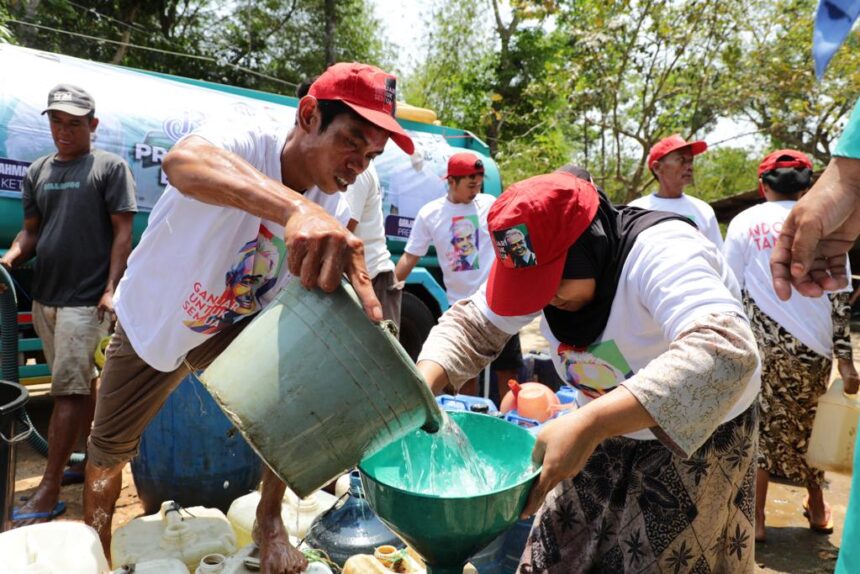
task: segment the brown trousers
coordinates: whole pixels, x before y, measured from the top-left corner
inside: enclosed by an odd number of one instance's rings
[[[99,467],[105,468],[128,462],[137,454],[142,433],[166,401],[169,395],[190,372],[205,369],[251,321],[246,319],[231,325],[188,353],[183,364],[173,372],[162,372],[151,367],[140,358],[132,347],[121,325],[117,323],[116,330],[106,351],[106,361],[97,397],[94,421],[88,444],[88,461]]]

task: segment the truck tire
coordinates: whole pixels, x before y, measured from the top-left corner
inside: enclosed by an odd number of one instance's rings
[[[402,296],[399,341],[414,362],[417,358],[423,344],[436,321],[431,311],[419,297],[405,290]]]

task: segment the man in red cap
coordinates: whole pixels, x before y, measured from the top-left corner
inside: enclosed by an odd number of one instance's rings
[[[659,188],[655,193],[635,199],[629,205],[651,210],[665,211],[680,214],[692,220],[703,234],[715,245],[720,248],[723,242],[719,227],[713,210],[706,202],[683,193],[684,187],[693,183],[693,157],[706,151],[708,145],[703,141],[685,141],[680,135],[676,134],[658,141],[651,149],[647,159],[648,166],[657,180]]]
[[[493,241],[487,230],[487,215],[495,197],[481,193],[484,174],[483,162],[473,153],[459,152],[449,158],[445,179],[448,183],[448,194],[426,204],[418,212],[403,254],[397,263],[395,271],[398,281],[404,281],[431,245],[435,245],[450,305],[473,294],[488,276],[494,257]],[[514,337],[492,368],[497,371],[500,399],[504,394],[508,379],[514,377],[521,363],[521,355],[518,337]],[[473,381],[464,392],[473,395],[477,389]]]
[[[742,290],[745,307],[758,343],[762,361],[761,418],[759,426],[759,458],[756,483],[756,541],[765,541],[765,508],[770,474],[774,473],[806,486],[808,495],[806,507],[810,529],[829,534],[833,529],[830,507],[824,501],[822,488],[824,472],[806,463],[806,450],[810,440],[818,399],[827,390],[835,356],[846,394],[856,393],[860,382],[853,360],[849,324],[850,316],[849,291],[844,290],[813,299],[796,293],[783,302],[772,288],[772,278],[769,262],[785,219],[800,197],[812,185],[812,163],[806,155],[796,150],[782,149],[770,153],[759,165],[759,191],[767,201],[740,212],[728,226],[723,252]]]
[[[323,73],[299,102],[294,127],[247,121],[205,124],[177,143],[164,159],[163,168],[171,183],[152,211],[146,233],[132,255],[114,298],[118,323],[107,353],[88,450],[84,503],[85,521],[98,531],[105,551],[110,556],[111,520],[122,482],[121,469],[136,453],[142,431],[183,377],[205,368],[248,324],[247,319],[266,307],[289,280],[300,280],[303,286],[333,292],[346,272],[371,321],[383,318],[366,269],[362,243],[344,227],[350,215],[341,194],[384,148],[389,137],[408,154],[414,151],[411,140],[394,118],[396,78],[370,65],[340,63]],[[265,466],[255,532],[264,573],[297,574],[307,566],[304,556],[290,545],[280,514],[285,485]]]

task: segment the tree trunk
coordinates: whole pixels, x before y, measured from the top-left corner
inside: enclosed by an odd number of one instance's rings
[[[334,44],[336,27],[336,19],[335,0],[324,0],[325,32],[324,41],[325,59],[326,67],[331,66],[336,60]]]
[[[128,51],[128,45],[130,38],[131,28],[138,13],[141,5],[136,1],[129,11],[127,21],[128,26],[122,31],[121,42],[112,58],[110,63],[117,65],[121,63]]]

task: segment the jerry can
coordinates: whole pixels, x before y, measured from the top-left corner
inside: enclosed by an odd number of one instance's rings
[[[234,553],[238,548],[235,535],[226,517],[220,510],[201,507],[181,508],[172,501],[165,501],[162,505],[159,513],[135,519],[128,524],[118,529],[113,535],[111,547],[112,560],[115,567],[157,559],[174,558],[184,563],[188,569],[193,571],[205,555],[215,553],[227,555]]]
[[[846,395],[843,390],[843,380],[837,377],[832,383],[827,392],[819,398],[813,429],[808,446],[806,456],[807,463],[814,468],[846,473],[850,473],[853,465],[854,448],[860,414],[860,395]]]

